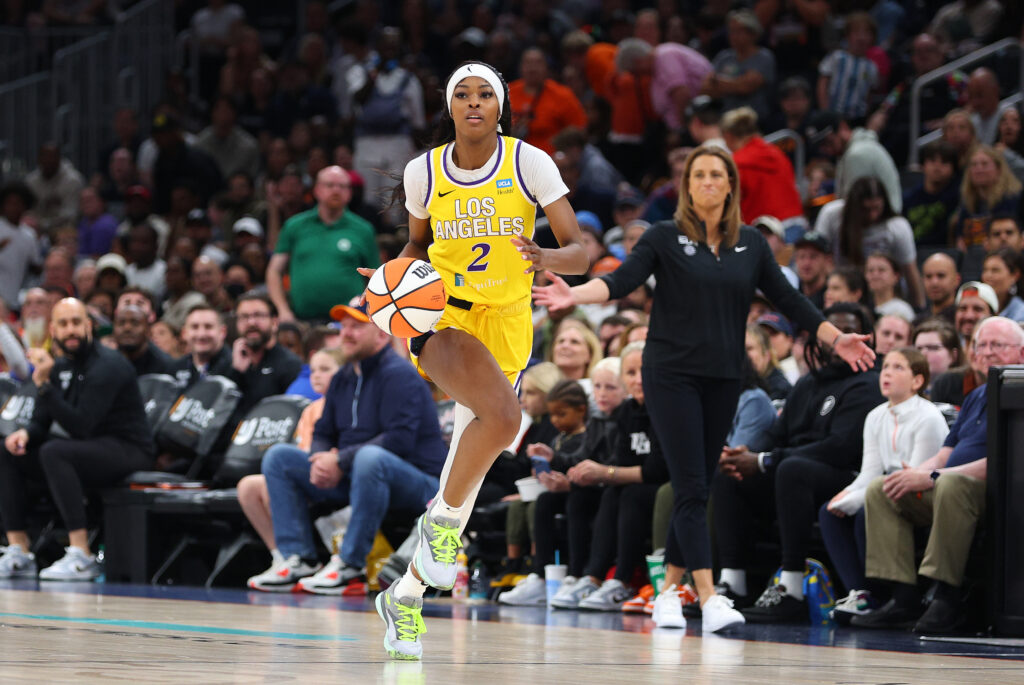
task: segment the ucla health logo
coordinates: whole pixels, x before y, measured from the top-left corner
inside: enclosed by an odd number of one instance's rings
[[[511,193],[513,188],[513,182],[511,178],[507,178],[505,179],[500,179],[496,181],[496,186],[498,190],[498,194],[502,194]]]

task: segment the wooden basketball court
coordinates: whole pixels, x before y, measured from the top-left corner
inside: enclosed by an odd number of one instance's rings
[[[544,610],[453,605],[446,601],[431,601],[431,609],[455,618],[428,617],[424,660],[420,663],[389,662],[381,648],[381,623],[367,601],[266,596],[238,591],[232,602],[111,595],[100,586],[85,587],[28,584],[0,589],[0,674],[3,683],[120,682],[145,683],[351,682],[406,683],[666,683],[958,683],[1024,683],[1024,650],[1004,649],[987,658],[953,655],[964,653],[963,645],[945,644],[943,654],[751,641],[747,625],[735,637],[701,636],[697,621],[685,631],[655,631],[646,617],[626,617],[617,630],[602,629],[594,617],[568,612],[545,619],[551,626],[519,622],[545,616]]]

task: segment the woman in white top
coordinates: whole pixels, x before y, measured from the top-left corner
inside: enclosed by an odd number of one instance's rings
[[[929,364],[923,354],[914,348],[902,348],[888,353],[884,359],[880,376],[881,394],[890,400],[869,412],[864,424],[862,465],[858,477],[819,510],[819,522],[823,538],[831,559],[849,595],[836,605],[835,618],[841,622],[873,608],[870,593],[865,588],[865,557],[864,498],[867,487],[875,479],[902,468],[913,467],[935,455],[941,447],[948,432],[946,420],[936,406],[921,395],[929,380]]]
[[[925,304],[923,283],[916,261],[916,250],[912,228],[906,219],[896,214],[890,205],[885,188],[876,177],[861,177],[852,184],[845,200],[836,200],[823,207],[816,221],[815,230],[823,234],[831,244],[836,266],[849,265],[864,268],[866,255],[881,252],[891,255],[899,265],[899,272],[907,284],[909,301],[912,306],[921,307]]]

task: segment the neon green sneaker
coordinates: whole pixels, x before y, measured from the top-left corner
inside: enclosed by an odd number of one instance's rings
[[[454,587],[457,571],[456,556],[462,545],[460,534],[460,522],[456,519],[437,516],[433,517],[426,513],[420,517],[417,525],[420,533],[420,540],[413,558],[414,569],[423,582],[437,589],[450,590]]]
[[[376,611],[387,626],[384,642],[385,648],[391,658],[402,660],[419,660],[422,656],[422,647],[419,637],[427,632],[422,616],[423,598],[395,598],[394,593],[395,584],[392,584],[387,590],[378,594],[375,600]]]

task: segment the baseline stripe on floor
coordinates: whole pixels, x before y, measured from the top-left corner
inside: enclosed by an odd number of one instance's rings
[[[144,629],[163,630],[224,635],[319,641],[357,641],[356,637],[341,635],[308,634],[271,631],[261,631],[231,628],[121,619],[108,619],[46,615],[0,612],[0,617],[53,621]]]

